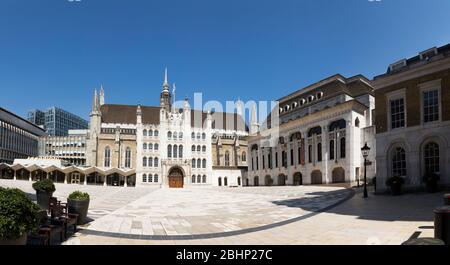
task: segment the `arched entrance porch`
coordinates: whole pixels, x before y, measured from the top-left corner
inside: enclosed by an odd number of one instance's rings
[[[169,170],[168,180],[170,189],[171,188],[183,188],[184,184],[184,176],[183,171],[181,168],[177,167],[174,167]]]

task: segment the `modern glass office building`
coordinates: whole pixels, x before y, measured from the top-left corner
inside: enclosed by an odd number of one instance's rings
[[[51,107],[44,112],[36,109],[29,112],[27,119],[32,122],[39,126],[43,126],[47,133],[52,136],[68,136],[68,130],[77,129],[88,129],[88,122],[76,115],[62,109],[55,107]]]

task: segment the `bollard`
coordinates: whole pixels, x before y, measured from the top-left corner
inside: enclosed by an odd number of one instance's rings
[[[444,241],[440,240],[442,239],[434,238],[414,238],[416,239],[411,239],[406,241],[401,244],[403,245],[445,245]]]
[[[434,224],[435,232],[434,230],[435,236],[433,237],[440,239],[444,241],[446,245],[450,245],[450,206],[443,206],[436,208],[434,211]]]
[[[444,205],[450,206],[450,194],[445,194],[444,197]]]

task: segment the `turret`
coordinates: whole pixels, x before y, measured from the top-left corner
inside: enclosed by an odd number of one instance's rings
[[[142,124],[142,112],[140,103],[137,107],[136,116],[137,114],[137,124]]]
[[[257,118],[256,107],[256,103],[253,103],[252,106],[250,116],[250,135],[254,135],[258,133],[259,129],[259,126]]]
[[[170,112],[171,106],[171,100],[170,87],[168,83],[168,79],[167,68],[165,70],[164,80],[162,88],[162,90],[160,98],[160,106],[164,108],[167,112]]]

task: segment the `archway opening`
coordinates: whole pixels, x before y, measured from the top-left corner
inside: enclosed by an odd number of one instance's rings
[[[345,171],[342,167],[338,167],[338,168],[333,169],[332,174],[332,183],[345,183]]]
[[[183,188],[184,182],[184,175],[182,170],[178,167],[175,167],[170,169],[168,178],[169,182],[169,187],[172,188]]]
[[[311,174],[311,184],[314,185],[322,184],[323,183],[322,180],[322,174],[320,170],[314,170]]]

